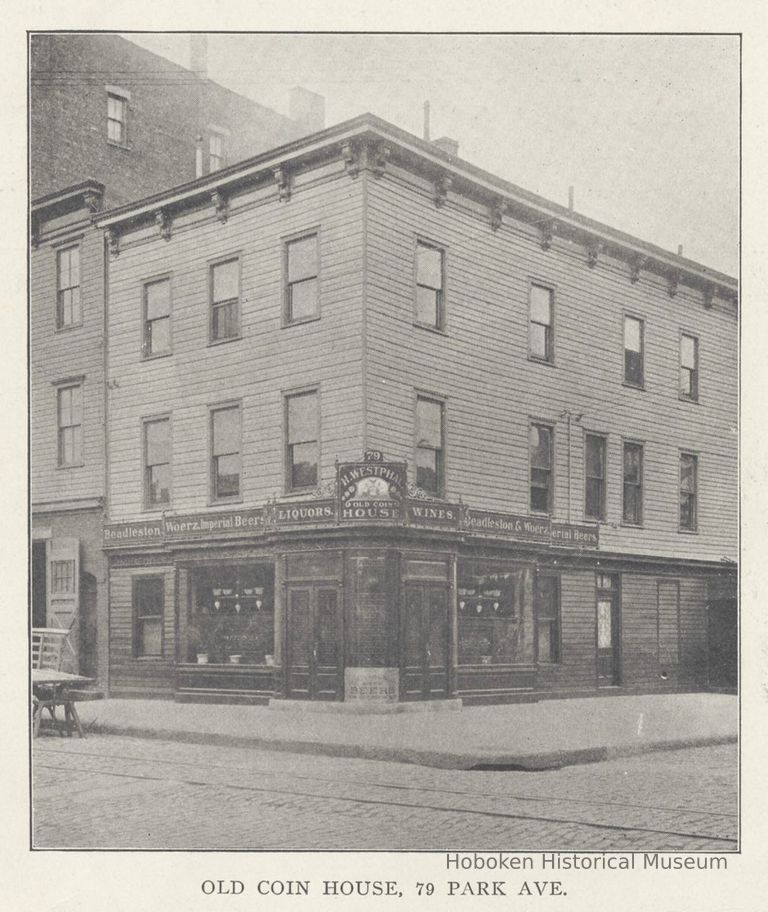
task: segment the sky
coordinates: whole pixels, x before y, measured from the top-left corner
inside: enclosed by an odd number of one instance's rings
[[[238,33],[208,35],[208,72],[211,79],[285,114],[290,90],[298,84],[325,96],[327,127],[368,111],[416,135],[423,135],[423,102],[430,101],[432,139],[447,134],[460,142],[459,156],[509,181],[565,205],[572,184],[577,211],[674,252],[682,245],[685,256],[734,276],[738,269],[739,185],[739,44],[736,36],[690,35],[503,35],[289,34]],[[185,66],[189,64],[189,35],[142,33],[126,37]]]

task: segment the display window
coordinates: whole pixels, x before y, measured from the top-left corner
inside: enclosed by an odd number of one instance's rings
[[[274,619],[274,569],[271,565],[220,565],[194,571],[191,575],[190,610],[186,634],[186,660],[200,664],[228,664],[273,665],[275,650]]]

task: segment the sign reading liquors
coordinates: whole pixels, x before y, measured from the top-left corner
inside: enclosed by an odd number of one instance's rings
[[[312,500],[276,505],[274,515],[275,523],[279,526],[324,523],[332,522],[336,517],[334,501],[325,500]]]
[[[397,463],[378,461],[339,464],[337,470],[338,512],[340,521],[399,521],[402,517],[402,505],[406,489],[407,475],[405,463]],[[370,451],[371,456],[381,454]]]

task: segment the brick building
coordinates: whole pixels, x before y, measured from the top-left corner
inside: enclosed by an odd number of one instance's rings
[[[30,391],[31,403],[32,621],[35,626],[71,627],[69,664],[106,682],[107,570],[101,545],[105,486],[105,332],[104,235],[93,226],[94,215],[105,208],[123,204],[180,182],[227,168],[234,162],[323,126],[323,99],[299,88],[292,99],[297,118],[283,116],[206,79],[204,36],[193,36],[194,71],[180,67],[113,34],[39,34],[30,37],[30,165],[32,250],[30,256]]]
[[[737,287],[734,279],[544,200],[461,160],[451,142],[429,143],[367,115],[261,154],[241,164],[96,216],[108,238],[105,383],[107,436],[105,553],[109,564],[109,683],[113,693],[256,701],[270,698],[504,701],[525,694],[655,691],[735,686],[737,515]]]

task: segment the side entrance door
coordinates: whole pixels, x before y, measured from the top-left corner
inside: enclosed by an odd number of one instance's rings
[[[613,574],[597,574],[597,616],[596,620],[597,634],[597,686],[613,686],[620,683],[620,634],[618,577]]]
[[[402,697],[406,700],[424,700],[444,698],[448,693],[448,636],[449,628],[448,605],[448,586],[444,584],[408,582],[405,587],[404,647],[402,651],[404,662],[402,677]]]
[[[342,637],[339,587],[326,584],[292,584],[287,587],[287,631],[286,668],[287,696],[294,699],[337,700],[343,696],[342,667]]]

